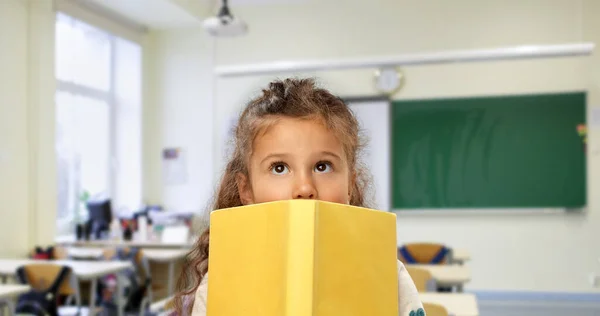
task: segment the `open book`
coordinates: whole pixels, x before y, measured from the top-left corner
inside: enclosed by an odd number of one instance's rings
[[[398,288],[396,238],[396,214],[346,205],[312,200],[289,200],[239,207],[214,211],[211,215],[211,222],[207,316],[329,316],[335,315],[348,316],[394,316],[398,315]]]

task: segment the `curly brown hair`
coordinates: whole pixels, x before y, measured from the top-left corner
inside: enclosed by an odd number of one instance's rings
[[[267,89],[262,90],[262,95],[249,102],[239,118],[235,133],[233,154],[225,169],[212,205],[212,210],[242,206],[236,179],[239,174],[248,176],[248,161],[252,151],[252,144],[257,134],[281,117],[321,120],[330,131],[334,132],[342,144],[353,179],[349,205],[369,207],[365,194],[370,181],[359,161],[360,152],[363,146],[357,119],[344,101],[324,89],[317,87],[313,79],[286,79],[271,82]],[[178,281],[178,292],[175,297],[176,315],[186,315],[191,313],[194,294],[208,270],[209,245],[210,229],[206,229],[199,237],[189,255]]]

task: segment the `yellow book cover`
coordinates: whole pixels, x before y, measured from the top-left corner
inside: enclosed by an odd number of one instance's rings
[[[209,271],[207,309],[208,316],[374,316],[398,316],[398,288],[396,238],[396,216],[392,213],[333,203],[311,200],[288,200],[213,211],[210,220]]]

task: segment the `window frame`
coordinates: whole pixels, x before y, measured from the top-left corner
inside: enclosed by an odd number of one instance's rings
[[[136,44],[143,48],[139,42],[133,41],[126,37],[122,37],[105,29],[62,11],[55,12],[55,29],[61,15],[79,23],[83,23],[100,31],[105,33],[108,38],[109,52],[109,86],[107,92],[97,88],[69,81],[59,79],[56,70],[54,76],[56,82],[55,97],[58,93],[63,92],[75,95],[106,102],[108,109],[108,134],[109,146],[108,153],[107,180],[106,195],[113,201],[116,195],[117,179],[116,169],[117,145],[117,114],[116,75],[117,71],[116,66],[116,55],[117,39],[121,38]],[[68,215],[58,217],[57,211],[57,223],[58,227],[64,227],[72,223],[76,220],[81,220],[81,214],[76,214],[77,210],[81,212],[80,208],[71,209],[71,201],[69,205]],[[75,203],[79,203],[77,196]],[[68,197],[70,201],[74,197]],[[142,59],[139,63],[143,64]]]

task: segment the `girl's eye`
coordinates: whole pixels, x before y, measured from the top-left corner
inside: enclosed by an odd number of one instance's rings
[[[332,168],[331,163],[327,162],[320,162],[318,163],[317,163],[314,170],[319,173],[327,173],[332,171]]]
[[[289,173],[289,169],[288,168],[285,164],[281,163],[276,163],[271,166],[271,171],[272,173],[277,175],[281,175]]]

